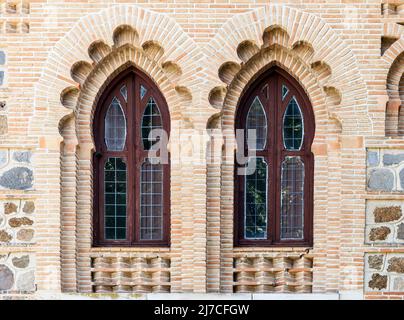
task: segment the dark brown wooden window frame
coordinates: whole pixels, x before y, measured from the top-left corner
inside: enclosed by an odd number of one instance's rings
[[[100,97],[93,119],[93,133],[95,144],[95,149],[93,153],[93,231],[93,247],[104,246],[108,247],[119,246],[126,247],[133,246],[166,247],[170,245],[170,163],[162,164],[163,170],[163,240],[140,240],[140,167],[149,153],[143,149],[141,130],[142,116],[150,97],[153,97],[159,108],[162,119],[162,126],[168,136],[170,132],[170,117],[166,100],[155,83],[143,72],[133,66],[131,66],[114,78],[108,85]],[[126,206],[127,210],[126,235],[126,240],[111,240],[105,239],[104,228],[104,195],[103,191],[104,179],[104,165],[109,157],[120,157],[126,160],[127,170],[127,198]],[[127,129],[126,142],[123,151],[108,151],[104,142],[105,123],[104,119],[109,106],[114,96],[119,98],[125,116]],[[127,103],[118,92],[124,83],[127,87]],[[146,85],[148,89],[146,94],[141,100],[139,92],[142,84]]]
[[[244,239],[244,176],[237,175],[237,169],[243,166],[235,162],[234,171],[235,182],[234,201],[234,240],[235,246],[290,247],[311,247],[313,243],[313,195],[314,173],[314,156],[311,150],[315,132],[315,119],[311,103],[306,93],[298,82],[284,70],[277,66],[272,66],[256,77],[245,89],[239,101],[236,113],[235,129],[244,129],[248,112],[254,98],[259,96],[267,116],[267,142],[264,150],[255,152],[257,157],[262,157],[267,161],[269,177],[267,186],[267,239]],[[300,156],[305,166],[304,191],[304,235],[302,240],[281,240],[280,236],[281,188],[281,163],[285,156]],[[294,95],[298,101],[304,118],[304,141],[300,151],[287,151],[284,146],[282,136],[283,116],[288,104],[288,98],[283,101],[281,96],[282,88],[282,83],[286,83],[289,89],[287,97]],[[245,142],[243,155],[247,155],[247,147]],[[266,94],[261,90],[268,85]],[[280,110],[273,107],[281,105]]]

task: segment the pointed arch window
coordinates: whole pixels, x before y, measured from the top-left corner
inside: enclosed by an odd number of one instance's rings
[[[157,129],[163,130],[168,135],[170,130],[169,115],[165,100],[158,88],[145,74],[134,68],[130,68],[113,80],[101,97],[95,113],[93,127],[96,149],[93,156],[94,178],[94,213],[93,217],[94,229],[94,246],[165,246],[169,244],[169,230],[170,172],[169,163],[159,162],[156,155],[148,152],[161,137],[152,138],[152,130]]]
[[[244,146],[244,154],[248,155],[248,151],[254,151],[256,156],[248,158],[247,164],[236,164],[236,169],[254,163],[256,170],[235,170],[235,244],[242,246],[312,246],[313,178],[314,159],[311,148],[315,130],[314,116],[309,99],[297,81],[282,69],[274,67],[259,77],[248,87],[240,101],[236,116],[236,129],[244,129],[248,138],[248,130],[255,129],[255,144],[251,145],[251,140],[245,139]],[[240,175],[239,172],[246,172],[246,175]]]

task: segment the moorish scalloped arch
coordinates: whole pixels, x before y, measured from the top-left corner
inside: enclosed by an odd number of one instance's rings
[[[357,65],[357,61],[349,46],[338,33],[319,17],[290,7],[279,5],[268,5],[262,8],[236,15],[225,23],[204,50],[209,67],[207,71],[208,85],[204,94],[209,99],[211,115],[221,116],[221,129],[224,135],[234,135],[234,118],[236,107],[245,87],[259,74],[275,64],[286,70],[302,85],[311,101],[316,119],[316,135],[312,150],[316,157],[315,181],[329,181],[329,163],[339,163],[342,147],[339,136],[334,140],[334,134],[349,136],[361,136],[373,133],[373,127],[368,110],[368,98],[366,84]],[[208,203],[220,203],[220,206],[208,211],[208,216],[220,218],[221,265],[232,265],[234,252],[232,231],[234,213],[233,200],[234,144],[224,144],[221,164],[217,167],[212,166],[207,172],[220,172],[221,188],[218,192],[208,186]],[[315,227],[326,223],[328,209],[322,200],[328,198],[328,192],[333,189],[331,185],[327,188],[315,188],[315,204],[314,221],[315,242],[314,255],[321,254],[321,245],[327,237]],[[219,284],[211,289],[223,292],[232,292],[232,272],[224,267],[208,269],[208,273],[221,279]],[[338,274],[326,268],[318,268],[316,272],[338,282]],[[322,286],[315,278],[313,282],[313,291]],[[342,207],[339,202],[334,210],[338,211]],[[363,148],[362,157],[365,153]]]
[[[396,100],[400,100],[399,88],[399,84],[401,76],[404,70],[404,67],[401,58],[403,54],[404,50],[404,36],[399,39],[383,54],[382,59],[386,66],[387,66],[386,71],[385,80],[386,78],[386,88],[389,99]]]
[[[245,13],[238,14],[224,24],[205,49],[209,63],[209,91],[213,88],[223,86],[223,82],[217,77],[217,72],[225,61],[234,62],[233,67],[244,64],[243,58],[238,55],[237,48],[247,41],[254,44],[249,54],[253,55],[255,50],[277,43],[290,49],[301,44],[305,44],[313,50],[310,63],[320,62],[328,66],[332,71],[331,77],[328,81],[332,87],[338,88],[339,94],[343,99],[338,102],[339,108],[335,111],[344,122],[344,133],[360,135],[367,132],[371,133],[373,129],[370,117],[367,113],[367,92],[366,85],[357,66],[357,62],[349,46],[336,31],[320,18],[316,16],[291,7],[279,5],[267,5],[267,6]],[[205,96],[210,96],[208,91]],[[351,116],[353,111],[356,116]],[[233,75],[237,75],[238,69]]]
[[[180,88],[188,88],[184,91],[190,90],[192,81],[191,77],[196,69],[198,58],[201,54],[199,47],[194,42],[173,19],[166,15],[142,8],[135,5],[118,5],[88,15],[81,18],[63,38],[58,41],[52,49],[46,61],[40,78],[35,87],[35,112],[31,122],[29,130],[31,134],[43,135],[56,133],[56,129],[59,121],[69,111],[64,108],[60,102],[60,93],[68,87],[80,89],[83,84],[78,84],[81,78],[71,79],[71,72],[72,66],[80,67],[86,77],[94,65],[102,59],[102,54],[106,55],[111,48],[119,47],[126,43],[131,43],[135,50],[142,53],[148,58],[152,57],[166,73],[171,73],[165,62],[170,62],[179,66],[182,72],[181,81],[176,84],[179,92],[185,92]],[[37,127],[34,123],[46,123],[45,127]],[[74,102],[74,93],[71,98]],[[192,96],[191,91],[187,94]],[[156,47],[161,47],[161,51]]]
[[[401,25],[397,23],[392,22],[388,22],[384,24],[383,29],[383,35],[384,37],[393,38],[397,38],[397,39],[401,38],[404,33],[404,27]]]
[[[56,265],[46,281],[38,282],[38,290],[60,290],[86,292],[91,292],[91,197],[91,151],[93,147],[91,124],[92,114],[99,96],[108,83],[121,71],[129,66],[133,65],[141,70],[155,82],[165,97],[170,111],[172,131],[181,126],[192,127],[192,78],[201,54],[199,48],[174,20],[163,14],[144,9],[134,5],[118,5],[82,17],[63,38],[56,43],[45,62],[41,76],[35,87],[34,112],[29,125],[29,134],[39,137],[39,143],[42,147],[38,149],[36,160],[44,163],[51,153],[55,159],[61,159],[60,171],[54,170],[55,174],[60,177],[60,189],[56,185],[52,193],[46,192],[48,185],[46,168],[37,168],[37,174],[38,206],[41,210],[38,221],[39,230],[37,234],[40,240],[42,233],[53,233],[56,237],[62,231],[60,239],[55,239],[54,248],[50,249],[49,244],[38,242],[39,252],[52,250],[61,261],[60,265]],[[171,181],[178,187],[170,193],[178,199],[183,190],[182,177],[176,164],[172,164],[172,171],[177,173]],[[172,219],[179,219],[179,213],[192,210],[188,204],[177,202],[172,205]],[[171,261],[174,266],[180,258],[178,251],[183,243],[175,243],[169,252],[178,255]],[[173,273],[171,290],[175,292],[181,284],[177,275]],[[37,257],[38,268],[50,268],[47,258]],[[51,201],[61,208],[60,213],[51,211],[46,204]],[[175,226],[171,230],[172,237],[180,239],[180,230]],[[60,221],[61,225],[48,225],[49,217]],[[182,209],[183,205],[187,206],[187,210]]]
[[[385,64],[386,68],[385,67],[386,72],[384,76],[386,80],[386,91],[388,98],[386,109],[386,136],[400,136],[404,135],[404,111],[402,106],[404,105],[404,37],[402,36],[389,47],[382,56],[382,60]]]

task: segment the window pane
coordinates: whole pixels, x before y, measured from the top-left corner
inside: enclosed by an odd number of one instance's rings
[[[253,102],[248,112],[246,121],[247,137],[248,142],[248,130],[255,130],[256,136],[255,147],[254,145],[250,146],[249,145],[250,149],[261,150],[265,149],[267,134],[267,121],[264,109],[258,97],[256,97]]]
[[[126,139],[126,123],[124,114],[121,106],[118,99],[115,97],[109,107],[105,117],[105,141],[108,151],[122,151],[124,147]]]
[[[123,85],[120,90],[120,92],[123,97],[126,103],[127,101],[127,89],[126,85]]]
[[[142,119],[142,125],[141,130],[143,145],[144,150],[150,150],[153,144],[157,142],[158,138],[150,142],[149,137],[150,132],[154,129],[162,129],[162,121],[159,109],[152,96],[148,102],[145,109]]]
[[[294,96],[289,103],[286,109],[283,120],[283,138],[284,146],[288,151],[300,150],[302,146],[303,140],[303,116],[300,108]]]
[[[289,89],[286,87],[288,86],[282,85],[282,101],[283,101],[289,92]]]
[[[303,239],[304,219],[304,179],[305,173],[304,168],[304,164],[299,157],[288,157],[282,162],[281,183],[281,239]]]
[[[245,176],[245,219],[244,221],[245,239],[267,239],[267,182],[268,180],[267,165],[264,159],[260,158],[256,158],[256,169],[253,174]]]
[[[140,95],[141,99],[143,99],[147,92],[147,90],[142,84],[140,87]]]
[[[122,240],[126,239],[126,200],[127,196],[126,191],[126,164],[122,159],[113,157],[108,159],[105,164],[104,169],[104,215],[105,239],[110,240]]]
[[[141,207],[140,218],[140,236],[141,240],[162,240],[163,234],[163,169],[161,164],[151,164],[148,158],[141,166],[141,196],[140,203]]]

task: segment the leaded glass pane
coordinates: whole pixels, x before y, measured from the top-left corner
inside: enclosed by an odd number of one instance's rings
[[[140,215],[140,236],[141,240],[162,240],[163,234],[163,169],[161,164],[152,164],[148,158],[141,166],[141,201],[140,206],[141,210]]]
[[[282,164],[281,179],[281,239],[303,239],[304,235],[303,233],[304,227],[304,179],[305,173],[304,164],[299,157],[286,157]]]
[[[283,101],[289,92],[289,89],[286,87],[288,86],[282,85],[282,101]]]
[[[126,182],[127,184],[126,175],[126,165],[122,158],[110,157],[106,162],[104,168],[104,214],[105,240],[126,240],[126,217],[127,193]]]
[[[149,139],[150,132],[154,129],[162,129],[162,121],[160,111],[155,101],[152,96],[148,102],[145,109],[142,119],[142,123],[141,127],[142,137],[143,146],[144,150],[150,150],[153,144],[158,141],[158,139],[150,140]]]
[[[140,87],[140,95],[141,99],[143,99],[147,92],[147,90],[142,84]]]
[[[126,85],[123,85],[120,90],[120,92],[123,97],[126,103],[127,101],[127,89]]]
[[[260,98],[256,97],[253,102],[248,112],[246,121],[247,137],[248,142],[248,130],[255,130],[256,136],[255,145],[249,145],[249,149],[262,150],[265,148],[267,137],[267,121],[265,111],[261,103]]]
[[[287,150],[292,151],[300,150],[302,146],[303,140],[303,134],[304,130],[303,125],[303,116],[300,108],[294,96],[289,103],[286,109],[283,120],[283,140],[284,146]]]
[[[108,151],[122,151],[124,147],[126,139],[126,123],[124,114],[122,108],[118,99],[114,97],[107,111],[105,118],[105,141]]]
[[[244,223],[245,239],[267,239],[267,189],[268,175],[267,164],[263,158],[256,158],[256,169],[253,174],[245,176],[245,217]]]

